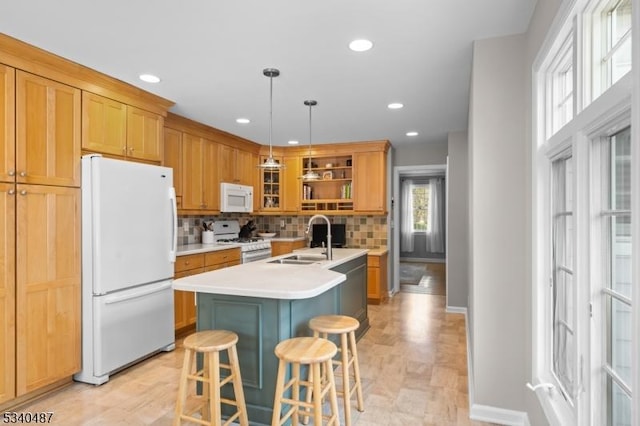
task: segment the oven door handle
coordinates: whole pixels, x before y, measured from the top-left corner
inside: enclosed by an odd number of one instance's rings
[[[271,257],[271,249],[265,249],[263,250],[251,251],[242,253],[242,263],[246,263],[259,260],[266,259]]]

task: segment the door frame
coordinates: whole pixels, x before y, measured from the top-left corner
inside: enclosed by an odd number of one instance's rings
[[[393,166],[393,180],[392,203],[393,217],[391,226],[392,230],[392,249],[390,253],[390,262],[392,266],[393,275],[391,288],[389,290],[390,296],[400,291],[399,276],[400,242],[399,230],[400,214],[400,186],[399,184],[401,177],[421,175],[445,175],[445,258],[445,272],[448,265],[448,207],[448,157],[446,164],[403,166]],[[446,291],[448,295],[448,280],[446,280]]]

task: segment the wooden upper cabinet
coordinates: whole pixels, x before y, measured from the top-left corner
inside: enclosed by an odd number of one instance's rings
[[[285,156],[283,162],[285,167],[283,173],[284,178],[281,185],[282,193],[281,200],[283,212],[297,212],[300,210],[301,194],[302,189],[301,184],[301,162],[299,156]]]
[[[80,189],[40,185],[18,185],[16,197],[17,215],[16,258],[21,260],[16,264],[16,375],[17,397],[68,377],[80,370],[81,267],[80,262]]]
[[[236,183],[240,183],[237,171],[237,161],[238,149],[223,144],[219,144],[218,149],[219,177],[219,182]]]
[[[183,132],[182,141],[182,210],[219,211],[219,188],[217,160],[219,146],[212,141]]]
[[[0,64],[0,181],[11,182],[15,181],[16,166],[15,163],[15,69]]]
[[[0,183],[0,209],[3,213],[0,217],[0,404],[15,397],[15,259],[15,220],[16,216],[15,195],[15,183]]]
[[[258,173],[257,166],[258,158],[257,154],[237,148],[222,144],[219,144],[218,162],[219,164],[219,181],[224,182],[255,186]]]
[[[352,193],[355,212],[378,213],[384,213],[386,210],[385,206],[386,200],[386,153],[381,151],[373,151],[371,152],[357,152],[353,154],[353,189]]]
[[[80,186],[80,146],[81,124],[81,91],[63,84],[18,70],[16,74],[16,182],[25,183],[70,186]]]
[[[178,199],[178,208],[182,208],[181,202],[182,190],[182,172],[183,168],[182,161],[182,132],[169,128],[164,128],[164,156],[163,165],[173,169],[173,183]]]
[[[88,92],[83,92],[82,97],[82,148],[86,150],[93,151],[119,156],[123,156],[126,154],[127,142],[127,110],[125,104]]]
[[[240,184],[251,186],[254,186],[254,193],[258,192],[257,187],[258,171],[257,167],[258,163],[258,154],[239,149],[237,152],[237,175]]]
[[[159,163],[162,159],[163,126],[164,120],[161,115],[132,106],[95,94],[84,91],[82,95],[82,150],[101,153],[109,155]]]
[[[218,168],[221,166],[218,158],[218,144],[208,139],[204,139],[202,154],[203,166],[203,198],[206,210],[211,211],[220,211],[220,182],[218,179]]]
[[[133,158],[157,162],[162,160],[163,122],[163,116],[131,106],[127,106],[127,156]]]

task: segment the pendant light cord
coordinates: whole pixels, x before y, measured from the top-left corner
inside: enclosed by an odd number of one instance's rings
[[[272,133],[273,111],[273,74],[270,74],[269,79],[270,77],[270,104],[269,137],[269,157],[271,158],[273,157],[272,152]]]

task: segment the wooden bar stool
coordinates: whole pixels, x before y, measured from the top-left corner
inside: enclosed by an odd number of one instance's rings
[[[325,339],[310,337],[298,337],[285,340],[279,343],[274,351],[279,360],[279,365],[276,386],[272,422],[272,426],[279,426],[284,424],[290,417],[292,426],[298,426],[298,420],[301,415],[314,417],[314,426],[323,425],[323,418],[327,419],[327,425],[339,425],[337,398],[332,367],[332,359],[338,351],[335,344]],[[301,365],[309,365],[309,375],[313,378],[312,382],[302,380],[300,373]],[[306,401],[300,399],[300,386],[306,386],[308,395],[313,389],[313,400]],[[331,411],[329,415],[323,417],[322,404],[323,399],[328,393]],[[288,363],[291,364],[291,379],[285,383],[285,379]],[[281,419],[282,403],[291,406]],[[321,380],[321,366],[324,366],[326,380]],[[290,397],[286,398],[285,393],[290,389]]]
[[[338,395],[342,397],[344,405],[345,425],[351,426],[351,399],[355,391],[357,398],[357,408],[360,412],[364,411],[362,391],[355,335],[355,332],[360,325],[359,321],[352,317],[340,315],[324,315],[312,318],[309,322],[310,329],[313,330],[315,337],[321,337],[326,339],[331,334],[338,335],[340,339],[340,346],[338,350],[340,353],[340,357],[333,360],[333,364],[342,366],[342,389],[337,391]],[[351,367],[353,370],[353,377],[350,372]],[[353,379],[353,387],[349,386]]]
[[[174,421],[174,425],[180,425],[184,420],[200,424],[218,426],[231,424],[235,419],[239,419],[241,426],[249,426],[236,347],[238,337],[234,332],[223,330],[206,330],[192,334],[184,339],[185,356],[179,386]],[[202,383],[202,396],[198,398],[201,402],[195,408],[185,413],[189,380]],[[221,404],[236,406],[237,412],[223,423],[221,411]],[[232,381],[235,400],[221,397],[220,391],[223,386]],[[198,371],[195,366],[196,353],[203,353],[203,369]],[[229,364],[220,364],[220,353],[223,349],[227,351]],[[228,370],[229,374],[221,380],[220,369]],[[199,410],[202,417],[198,418],[193,416]]]

